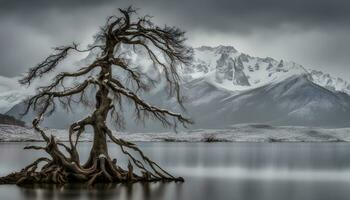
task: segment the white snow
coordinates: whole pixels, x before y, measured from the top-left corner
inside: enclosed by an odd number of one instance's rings
[[[196,79],[203,78],[217,87],[232,91],[244,91],[260,87],[268,84],[280,82],[292,76],[299,75],[308,75],[309,79],[316,84],[331,90],[344,92],[350,95],[350,84],[340,78],[337,78],[325,73],[311,69],[306,69],[301,65],[291,61],[287,61],[283,60],[279,61],[269,57],[265,58],[253,57],[235,50],[232,46],[223,46],[211,47],[203,46],[194,49],[194,60],[191,66],[188,67],[192,69],[186,71],[185,74],[189,75],[192,79]],[[247,76],[250,86],[246,86],[234,84],[232,80],[224,79],[217,81],[215,75],[217,63],[222,53],[228,54],[228,57],[236,60],[241,57],[243,65],[243,73]],[[201,66],[208,66],[207,72],[203,72]],[[233,72],[227,72],[230,73],[234,73],[234,69]]]

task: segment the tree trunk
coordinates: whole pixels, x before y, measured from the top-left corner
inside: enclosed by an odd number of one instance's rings
[[[106,122],[107,116],[110,108],[111,100],[108,96],[109,92],[108,88],[105,87],[105,85],[100,85],[98,90],[96,94],[96,109],[92,116],[93,122],[92,126],[93,126],[94,135],[93,140],[93,145],[90,154],[90,156],[85,166],[88,166],[92,164],[94,159],[96,159],[101,156],[109,158],[108,153],[107,141],[106,134],[106,127],[107,129]],[[109,76],[111,69],[110,67],[106,67],[101,70],[99,78],[102,81]]]
[[[104,131],[97,127],[93,127],[94,131],[93,144],[90,155],[93,156],[97,157],[102,154],[103,155],[107,156],[108,152],[107,142],[106,135]]]

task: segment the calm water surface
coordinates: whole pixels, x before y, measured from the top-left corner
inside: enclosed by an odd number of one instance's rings
[[[350,144],[346,143],[138,143],[144,152],[166,169],[174,174],[185,178],[185,183],[165,183],[135,184],[131,185],[121,184],[101,185],[93,189],[84,189],[77,185],[69,185],[62,188],[50,187],[42,188],[22,188],[12,185],[0,185],[0,200],[16,200],[29,199],[56,200],[61,199],[88,200],[93,199],[144,200],[219,200],[223,199],[234,200],[324,200],[350,199]],[[26,143],[0,143],[0,175],[4,175],[14,170],[18,170],[38,157],[45,154],[35,151],[21,150]],[[85,159],[89,151],[90,143],[80,144],[80,151]],[[116,157],[120,153],[117,147],[110,146],[110,150]],[[126,160],[118,159],[119,163],[126,163]]]

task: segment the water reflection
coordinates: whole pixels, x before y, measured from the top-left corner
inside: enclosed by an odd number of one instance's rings
[[[149,183],[123,184],[102,184],[88,189],[81,185],[73,184],[61,187],[50,185],[37,185],[21,188],[11,185],[0,185],[0,199],[8,200],[37,199],[47,200],[72,199],[83,200],[106,199],[131,200],[212,200],[230,199],[269,200],[312,200],[347,199],[350,195],[350,143],[279,143],[275,144],[259,143],[216,143],[212,144],[196,143],[140,143],[141,148],[153,159],[166,169],[178,176],[182,176],[186,179],[184,183]],[[43,154],[36,151],[22,151],[23,143],[2,143],[0,147],[0,176],[21,168],[28,163]],[[79,150],[82,155],[82,159],[86,159],[91,143],[80,144]],[[110,151],[114,156],[119,157],[120,153],[116,147],[111,146]],[[118,162],[124,164],[128,161],[120,158]]]
[[[174,195],[181,193],[181,187],[182,183],[138,183],[134,184],[98,184],[90,188],[86,188],[86,186],[78,184],[71,184],[62,186],[50,185],[34,185],[21,187],[20,190],[21,198],[31,200],[50,200],[63,199],[68,200],[75,199],[73,200],[85,199],[94,200],[103,199],[105,200],[114,199],[137,200],[166,199],[169,197],[174,197]]]

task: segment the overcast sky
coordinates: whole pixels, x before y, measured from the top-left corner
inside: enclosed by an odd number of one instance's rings
[[[225,45],[233,45],[236,49],[254,56],[268,56],[278,59],[292,60],[305,66],[326,71],[350,81],[350,0],[175,0],[140,0],[136,1],[112,0],[58,0],[54,1],[42,0],[0,0],[0,75],[9,76],[17,76],[40,61],[51,52],[51,48],[58,45],[69,44],[73,41],[86,45],[92,41],[92,36],[104,22],[107,16],[115,13],[118,7],[125,7],[131,4],[140,9],[139,14],[151,14],[155,23],[175,25],[187,31],[188,43],[193,46],[208,45],[215,46],[220,44]]]

